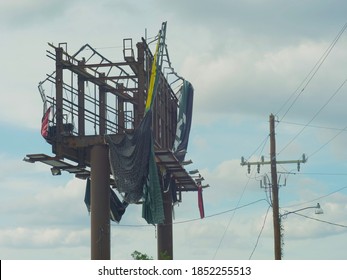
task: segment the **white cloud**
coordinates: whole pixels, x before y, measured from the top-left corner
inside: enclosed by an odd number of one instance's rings
[[[213,53],[205,54],[198,53],[192,54],[184,60],[183,71],[192,80],[196,93],[196,102],[195,106],[198,117],[196,122],[201,122],[200,116],[206,116],[202,119],[202,123],[207,119],[218,120],[238,114],[246,116],[265,116],[271,112],[276,113],[306,77],[328,47],[331,42],[324,42],[304,41],[292,46],[263,50],[246,43],[244,49],[240,50],[232,47],[220,54]],[[346,77],[336,76],[333,72],[325,70],[339,68],[346,63],[346,55],[337,55],[346,43],[342,40],[331,55],[325,65],[319,71],[286,117],[296,121],[303,118],[309,120],[328,99]],[[294,99],[301,91],[305,84],[305,82],[282,110],[280,116],[284,114]],[[339,61],[334,57],[339,56]],[[320,118],[320,122],[325,121]]]
[[[89,241],[89,236],[90,232],[89,229],[66,229],[50,227],[42,228],[16,227],[18,228],[2,229],[0,231],[0,246],[4,247],[19,248],[34,248],[38,249],[42,248],[63,247],[78,247],[82,245],[87,245]]]

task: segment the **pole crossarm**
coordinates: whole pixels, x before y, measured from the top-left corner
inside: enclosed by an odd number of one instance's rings
[[[248,172],[249,171],[250,173],[250,167],[251,165],[255,165],[258,166],[258,174],[260,171],[260,166],[263,165],[270,165],[274,162],[272,161],[264,161],[264,158],[263,155],[261,161],[255,161],[251,162],[247,161],[244,160],[244,157],[241,157],[241,161],[240,165],[243,166],[248,166],[249,168]],[[274,160],[275,164],[290,164],[294,163],[298,165],[298,172],[300,169],[300,165],[301,163],[305,163],[307,162],[307,158],[305,154],[303,154],[302,157],[302,159],[296,160],[284,160],[280,161]]]

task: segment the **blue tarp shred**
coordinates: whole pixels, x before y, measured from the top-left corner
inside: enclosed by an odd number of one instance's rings
[[[88,212],[90,213],[91,209],[90,211],[91,200],[90,187],[91,181],[90,183],[90,178],[87,178],[86,183],[86,187],[84,201],[86,205]]]
[[[143,218],[150,224],[155,224],[163,222],[164,216],[163,203],[159,178],[155,159],[153,139],[151,128],[152,118],[152,110],[149,110],[145,115],[139,127],[132,133],[126,133],[119,142],[115,142],[106,137],[106,140],[109,145],[109,159],[111,168],[115,181],[115,185],[118,191],[124,194],[124,200],[128,203],[136,203],[143,199]]]
[[[192,119],[193,101],[194,93],[194,89],[191,83],[185,80],[184,81],[180,91],[181,94],[179,102],[176,135],[175,141],[173,147],[174,155],[181,164],[184,161],[187,150]],[[204,210],[202,188],[201,183],[199,183],[198,190],[198,203],[200,215],[201,219],[205,217]],[[176,193],[171,186],[172,196],[173,202],[177,201],[177,197]]]
[[[110,219],[115,222],[117,222],[119,223],[126,209],[129,204],[127,202],[123,201],[122,203],[116,194],[111,188],[110,190],[111,193],[110,198]]]
[[[110,219],[115,222],[119,223],[122,217],[122,216],[125,212],[126,208],[129,204],[125,202],[121,202],[115,192],[110,188]],[[90,178],[88,178],[86,184],[85,196],[84,201],[86,205],[88,212],[90,212],[91,199],[90,190],[91,185]]]
[[[178,118],[177,123],[176,136],[173,149],[175,155],[179,162],[183,162],[184,160],[188,145],[189,137],[191,126],[193,105],[194,89],[191,83],[185,80],[184,81],[181,90],[180,89],[181,94],[179,106]]]
[[[150,110],[142,120],[138,128],[131,133],[126,133],[119,142],[115,142],[106,136],[106,140],[109,145],[109,157],[110,165],[114,178],[116,187],[119,192],[124,193],[124,200],[129,203],[137,203],[143,196],[143,186],[147,183],[149,160],[151,149],[151,141],[152,135],[151,130],[152,114]]]

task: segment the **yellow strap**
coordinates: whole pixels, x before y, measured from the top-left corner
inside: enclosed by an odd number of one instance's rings
[[[153,60],[152,65],[150,80],[147,97],[145,111],[146,113],[150,108],[152,103],[154,88],[155,83],[157,74],[157,58],[159,46],[160,37],[158,38],[158,42],[156,48],[156,49]]]

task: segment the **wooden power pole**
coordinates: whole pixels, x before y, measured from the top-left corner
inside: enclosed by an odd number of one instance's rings
[[[263,156],[261,161],[255,162],[251,162],[245,161],[242,156],[241,163],[242,166],[247,165],[248,167],[248,172],[250,172],[250,165],[258,165],[258,173],[260,169],[260,165],[270,164],[271,170],[271,184],[272,198],[273,218],[274,240],[274,254],[275,260],[281,260],[282,256],[282,252],[281,243],[282,245],[281,236],[281,222],[279,210],[279,190],[277,174],[277,164],[281,164],[296,163],[298,166],[298,170],[299,172],[300,163],[305,163],[307,160],[304,154],[301,160],[295,160],[277,161],[276,156],[276,150],[275,127],[275,117],[272,113],[269,118],[270,126],[270,161],[264,161]]]
[[[276,150],[275,131],[274,120],[274,116],[275,115],[271,114],[269,119],[270,123],[270,159],[271,173],[272,195],[273,221],[274,237],[274,248],[275,260],[280,260],[282,255],[281,250],[281,227],[279,211],[279,196],[277,176]]]

